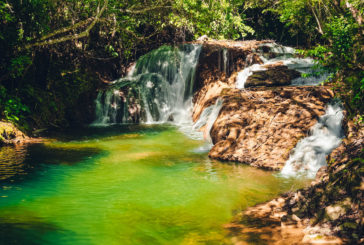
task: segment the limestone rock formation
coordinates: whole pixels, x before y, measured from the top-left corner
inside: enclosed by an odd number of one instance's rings
[[[33,143],[40,142],[43,140],[40,138],[33,138],[29,137],[17,128],[14,124],[10,122],[0,121],[0,146],[5,145],[14,144],[29,143]]]
[[[316,86],[295,87],[291,86],[281,87],[290,84],[291,80],[300,76],[300,72],[289,69],[278,62],[266,66],[264,71],[255,71],[247,80],[246,84],[248,88],[242,90],[236,89],[236,79],[239,71],[252,64],[262,64],[261,56],[255,52],[268,42],[249,41],[245,42],[217,41],[208,41],[203,43],[203,48],[196,73],[196,79],[193,114],[193,121],[197,121],[204,110],[216,102],[217,98],[223,99],[223,106],[210,132],[204,132],[210,135],[214,145],[209,154],[211,158],[230,161],[236,161],[271,170],[281,170],[289,156],[291,150],[302,137],[306,136],[309,130],[325,112],[325,105],[333,98],[333,94],[328,88]]]
[[[282,168],[289,156],[290,152],[301,138],[305,136],[311,127],[317,122],[317,118],[325,113],[325,104],[330,101],[333,95],[331,91],[324,87],[281,87],[272,89],[262,88],[258,88],[244,91],[227,89],[222,92],[223,106],[217,119],[210,132],[214,145],[209,154],[212,158],[223,160],[236,161],[249,164],[253,166],[274,170],[278,170]]]

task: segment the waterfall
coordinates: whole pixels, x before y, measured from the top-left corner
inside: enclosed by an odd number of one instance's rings
[[[311,129],[310,136],[304,138],[300,141],[298,143],[292,152],[293,152],[280,173],[286,177],[302,175],[312,178],[314,177],[319,168],[326,165],[326,156],[331,153],[331,151],[339,146],[341,142],[342,132],[341,124],[344,116],[341,106],[338,104],[329,104],[324,115],[320,117],[318,123]]]
[[[238,73],[236,81],[236,88],[240,89],[244,89],[245,82],[247,81],[248,77],[252,75],[254,71],[258,71],[267,70],[266,66],[275,64],[279,63],[286,66],[290,69],[296,70],[303,74],[308,74],[301,77],[295,79],[291,81],[291,85],[317,85],[327,80],[330,74],[320,69],[313,59],[309,58],[304,58],[296,57],[296,51],[294,48],[282,46],[275,43],[265,43],[260,45],[257,51],[260,58],[263,62],[263,64],[254,64],[246,67]],[[275,58],[271,58],[272,55]],[[269,50],[267,53],[267,49]]]
[[[229,64],[228,55],[228,51],[225,47],[223,50],[223,62],[224,67],[223,69],[225,70],[223,70],[225,74],[226,77],[228,77],[228,70]]]
[[[160,123],[172,121],[178,124],[190,119],[189,110],[192,105],[192,97],[196,67],[201,49],[201,45],[191,44],[186,44],[178,47],[163,46],[139,58],[131,72],[125,77],[117,80],[104,91],[99,92],[96,101],[96,119],[92,125],[106,125],[120,123],[132,123],[141,121],[145,123]]]

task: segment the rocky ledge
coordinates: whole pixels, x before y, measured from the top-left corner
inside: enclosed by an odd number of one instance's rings
[[[245,88],[251,87],[264,86],[268,87],[277,86],[285,86],[290,85],[290,84],[292,80],[301,76],[301,73],[295,70],[290,69],[286,66],[279,64],[278,64],[274,66],[266,66],[267,70],[259,71],[254,71],[252,75],[248,77],[248,78],[245,83]]]
[[[196,85],[198,89],[194,97],[193,120],[196,122],[206,108],[214,104],[218,98],[223,99],[223,104],[216,120],[209,132],[204,132],[205,135],[210,135],[214,145],[209,154],[211,158],[222,160],[239,162],[266,169],[275,170],[280,170],[288,159],[290,152],[301,138],[307,135],[310,129],[325,112],[326,105],[334,96],[329,88],[321,86],[307,86],[295,87],[282,85],[289,85],[293,79],[299,77],[300,73],[285,66],[280,62],[262,65],[264,70],[252,71],[245,84],[247,88],[241,90],[236,88],[236,82],[240,71],[253,64],[262,64],[262,54],[266,57],[275,56],[268,47],[272,43],[268,41],[263,42],[253,41],[241,42],[221,41],[208,41],[203,43],[203,47],[196,73]]]
[[[223,160],[242,162],[257,167],[273,170],[280,170],[288,159],[290,152],[296,145],[299,140],[306,135],[310,128],[317,122],[317,118],[325,113],[325,104],[329,102],[333,96],[332,92],[328,89],[324,87],[281,87],[272,89],[262,88],[258,88],[242,91],[237,89],[233,90],[226,89],[222,91],[221,96],[223,103],[220,113],[211,130],[210,133],[214,145],[209,154],[211,158]]]
[[[33,138],[27,136],[21,131],[13,124],[9,122],[0,121],[0,146],[4,145],[26,143],[38,142],[42,140]]]

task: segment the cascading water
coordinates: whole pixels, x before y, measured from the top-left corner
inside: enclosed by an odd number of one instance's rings
[[[341,106],[338,104],[329,104],[325,114],[320,117],[318,123],[312,128],[309,136],[301,140],[296,146],[281,172],[282,176],[288,177],[302,175],[312,178],[314,177],[319,168],[326,165],[326,156],[334,149],[340,145],[342,134],[342,128],[341,124],[343,119],[343,112]]]
[[[206,143],[202,146],[194,150],[196,152],[202,153],[203,152],[208,152],[213,146],[212,140],[210,134],[211,129],[219,114],[223,104],[223,100],[219,97],[214,104],[209,106],[203,110],[198,120],[194,123],[192,127],[189,131],[188,134],[191,135],[189,132],[194,132],[195,137],[196,139],[200,139],[202,138],[206,140]],[[202,127],[204,127],[203,130],[202,129],[201,131]]]
[[[159,123],[171,121],[177,124],[182,124],[186,121],[191,121],[189,111],[192,105],[192,97],[194,82],[195,71],[201,49],[201,45],[191,44],[187,44],[177,47],[163,46],[141,57],[137,62],[132,72],[125,77],[115,81],[108,89],[100,92],[96,100],[96,119],[93,125],[106,125],[118,123],[128,123],[141,121],[147,123]]]
[[[326,165],[326,156],[334,149],[339,146],[341,139],[341,122],[343,118],[343,113],[341,107],[337,104],[330,104],[327,109],[326,114],[320,118],[318,123],[311,129],[310,136],[303,139],[298,143],[289,159],[282,170],[280,174],[286,177],[301,175],[309,177],[314,177],[319,168]],[[308,75],[297,78],[291,81],[291,85],[317,85],[327,80],[329,74],[324,72],[316,65],[314,60],[309,58],[300,58],[295,55],[295,49],[278,45],[274,43],[263,43],[256,51],[264,64],[255,64],[247,66],[237,74],[236,87],[239,89],[244,89],[245,83],[249,77],[256,71],[262,71],[267,70],[268,65],[278,64],[287,66],[287,67]]]
[[[218,98],[214,104],[204,109],[199,118],[195,123],[193,126],[193,130],[198,130],[205,126],[204,131],[204,138],[209,141],[207,142],[212,142],[210,135],[210,133],[211,129],[219,114],[223,104],[223,100],[219,98]]]
[[[317,85],[323,82],[328,78],[329,74],[317,68],[314,60],[310,58],[301,58],[295,56],[296,52],[294,48],[282,46],[275,43],[265,43],[261,44],[257,51],[261,60],[263,61],[263,64],[254,64],[246,67],[241,71],[238,74],[236,82],[236,87],[239,89],[243,89],[248,78],[248,77],[252,75],[254,71],[262,71],[267,70],[266,66],[275,64],[279,63],[286,66],[290,69],[296,70],[304,74],[309,74],[306,76],[297,78],[291,81],[291,85]],[[269,57],[273,54],[274,58]],[[269,52],[266,52],[266,49],[269,49]]]

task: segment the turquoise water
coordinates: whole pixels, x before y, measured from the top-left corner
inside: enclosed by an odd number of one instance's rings
[[[6,147],[0,148],[0,244],[223,244],[230,244],[223,225],[229,222],[235,213],[247,207],[270,199],[285,191],[302,187],[302,182],[280,178],[269,172],[239,164],[223,163],[209,159],[206,152],[200,150],[204,142],[190,139],[172,126],[161,125],[157,126],[125,126],[106,128],[89,128],[55,135],[56,139],[28,146]]]

